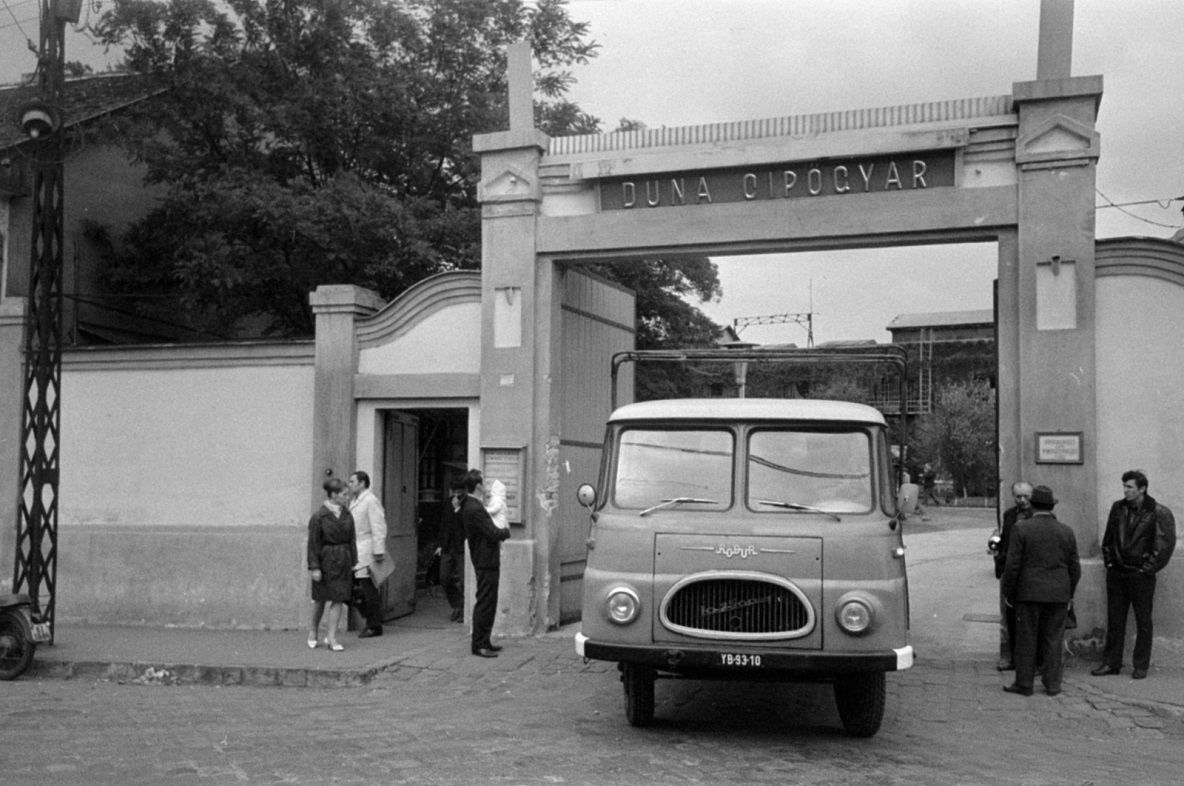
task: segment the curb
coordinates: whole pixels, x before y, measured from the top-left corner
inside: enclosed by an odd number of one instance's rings
[[[61,679],[86,679],[105,680],[122,684],[332,688],[337,687],[359,687],[369,683],[379,674],[395,666],[388,664],[346,670],[247,666],[210,666],[190,664],[170,664],[131,662],[74,661],[35,661],[26,673],[26,678]]]

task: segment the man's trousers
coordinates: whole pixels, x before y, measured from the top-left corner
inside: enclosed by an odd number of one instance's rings
[[[1103,658],[1103,664],[1116,669],[1121,667],[1125,642],[1128,611],[1133,608],[1136,626],[1136,637],[1132,661],[1134,669],[1149,670],[1153,631],[1152,617],[1153,609],[1153,600],[1156,584],[1156,575],[1110,569],[1106,573],[1107,601],[1107,632]]]
[[[476,569],[476,594],[472,617],[472,632],[471,647],[474,652],[480,649],[488,649],[491,645],[491,635],[495,619],[500,575],[500,569]]]
[[[1068,602],[1029,602],[1019,601],[1015,603],[1016,631],[1014,654],[1016,673],[1015,684],[1022,688],[1033,688],[1038,656],[1043,667],[1042,681],[1045,688],[1051,691],[1060,691],[1063,673],[1063,638],[1068,609]]]

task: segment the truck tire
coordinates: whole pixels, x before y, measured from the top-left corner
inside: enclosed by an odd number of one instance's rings
[[[626,706],[626,718],[633,727],[646,727],[653,723],[654,717],[656,672],[653,668],[634,664],[624,663],[623,667],[622,680],[624,686]]]
[[[846,675],[836,679],[833,686],[836,703],[845,731],[849,736],[866,738],[875,735],[882,723],[886,701],[886,681],[884,672]]]
[[[21,615],[7,610],[0,610],[0,680],[13,680],[23,674],[32,662],[36,646],[32,639],[32,631],[28,629]]]

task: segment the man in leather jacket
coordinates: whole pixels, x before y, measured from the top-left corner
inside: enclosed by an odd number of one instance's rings
[[[1172,511],[1147,494],[1148,480],[1140,470],[1130,470],[1122,475],[1124,499],[1114,503],[1110,511],[1102,543],[1103,559],[1106,567],[1107,607],[1107,633],[1102,665],[1090,672],[1095,676],[1115,675],[1121,672],[1128,609],[1133,608],[1136,622],[1136,638],[1132,661],[1134,679],[1145,679],[1149,668],[1153,633],[1152,614],[1157,572],[1167,564],[1176,543],[1175,523]]]

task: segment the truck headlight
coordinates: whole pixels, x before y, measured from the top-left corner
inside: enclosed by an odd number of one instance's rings
[[[625,587],[614,588],[609,594],[606,603],[606,616],[609,621],[622,625],[630,623],[636,619],[640,611],[640,600],[637,594],[632,589]]]
[[[849,633],[857,635],[867,632],[871,627],[873,620],[873,612],[871,606],[861,599],[853,598],[841,602],[837,609],[836,616],[840,626]]]

